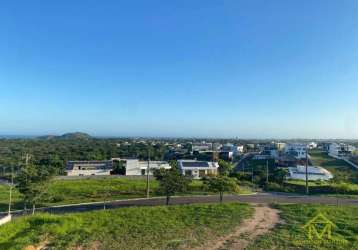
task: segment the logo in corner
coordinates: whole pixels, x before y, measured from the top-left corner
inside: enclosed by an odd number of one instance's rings
[[[318,213],[315,217],[308,221],[303,227],[303,228],[307,230],[308,237],[311,241],[315,238],[322,240],[325,237],[330,240],[332,239],[332,228],[335,228],[336,226],[335,224],[325,217],[322,213]]]

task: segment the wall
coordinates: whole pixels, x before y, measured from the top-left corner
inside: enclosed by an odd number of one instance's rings
[[[11,221],[12,216],[10,215],[8,215],[0,219],[0,225],[6,224],[7,223]]]

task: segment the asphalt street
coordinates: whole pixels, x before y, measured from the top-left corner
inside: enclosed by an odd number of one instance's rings
[[[350,198],[340,198],[329,196],[313,196],[297,195],[278,193],[258,193],[251,195],[228,195],[224,196],[224,202],[238,202],[262,204],[263,203],[277,203],[300,204],[316,204],[339,205],[358,205],[358,199]],[[83,212],[103,209],[104,207],[103,202],[97,202],[93,203],[85,203],[41,208],[35,209],[38,211],[47,212],[57,214],[77,212]],[[106,205],[106,209],[121,208],[135,206],[156,206],[165,205],[165,197],[157,197],[159,198],[122,200],[107,202]],[[170,201],[170,205],[189,204],[212,203],[218,202],[219,200],[218,196],[214,195],[210,195],[208,196],[190,196],[172,197]],[[14,216],[19,215],[23,213],[23,211],[14,211]]]

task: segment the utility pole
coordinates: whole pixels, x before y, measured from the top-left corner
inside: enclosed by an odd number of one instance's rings
[[[27,168],[29,163],[30,157],[30,156],[27,152],[25,158],[26,176],[25,174],[26,178],[26,186],[28,182],[28,171],[27,173],[28,169]],[[24,203],[24,210],[26,214],[27,212],[27,205],[25,201]]]
[[[13,166],[11,166],[11,181],[9,195],[9,200],[8,213],[10,216],[11,212],[12,196],[12,193],[13,183],[14,185],[13,180]]]
[[[147,186],[147,191],[146,193],[148,199],[149,197],[149,192],[150,194],[149,185],[149,180],[150,164],[150,151],[148,147],[148,156],[147,171],[147,180],[146,178],[147,184],[146,182]]]
[[[254,165],[252,165],[252,184],[253,190],[255,190],[254,179]]]
[[[308,147],[306,147],[306,162],[305,169],[306,181],[305,179],[306,183],[306,195],[310,194],[309,193],[308,178]]]
[[[268,160],[267,158],[266,165],[266,184],[268,184],[269,180],[269,167]]]
[[[214,142],[212,142],[212,147],[211,145],[212,151],[212,166],[214,166]]]

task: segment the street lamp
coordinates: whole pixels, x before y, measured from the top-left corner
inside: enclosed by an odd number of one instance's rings
[[[12,196],[13,183],[13,166],[11,166],[11,180],[9,194],[9,200],[8,213],[10,216],[11,212]]]

